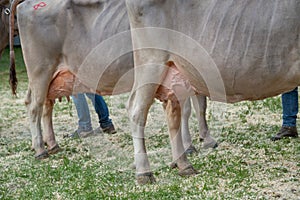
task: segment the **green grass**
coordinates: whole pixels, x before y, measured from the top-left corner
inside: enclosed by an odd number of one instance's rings
[[[0,92],[1,96],[0,129],[0,199],[131,199],[262,199],[299,199],[300,193],[300,146],[299,139],[286,139],[272,143],[269,138],[279,130],[281,123],[281,106],[280,97],[269,98],[263,101],[245,102],[230,105],[213,102],[209,102],[208,109],[208,121],[212,135],[219,140],[219,147],[214,150],[203,150],[196,134],[198,130],[194,112],[190,122],[194,143],[199,152],[189,157],[190,161],[199,172],[197,176],[186,178],[179,177],[176,170],[169,169],[168,165],[171,161],[169,139],[163,112],[160,103],[155,103],[151,109],[148,119],[146,134],[146,144],[150,153],[149,157],[156,180],[156,184],[144,186],[138,186],[135,181],[135,174],[131,167],[133,160],[133,149],[128,120],[125,107],[128,94],[112,97],[105,97],[110,108],[112,118],[118,130],[116,135],[102,135],[90,138],[74,140],[64,139],[63,135],[75,130],[77,125],[77,120],[74,106],[65,100],[55,105],[53,121],[57,139],[63,151],[43,161],[36,161],[31,150],[31,139],[25,106],[23,102],[28,82],[25,68],[21,55],[21,51],[18,47],[16,51],[18,80],[18,98],[12,98],[8,82],[8,50],[0,61]],[[94,127],[98,123],[95,113],[91,111]]]

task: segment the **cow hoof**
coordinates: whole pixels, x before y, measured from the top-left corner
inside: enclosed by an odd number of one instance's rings
[[[133,162],[130,166],[131,169],[135,170],[136,168],[135,162],[134,164]]]
[[[213,148],[214,149],[218,147],[218,143],[216,141],[212,141],[210,142],[204,142],[202,147],[204,148],[202,149],[206,149]]]
[[[45,149],[45,151],[38,155],[35,155],[35,159],[38,160],[42,160],[49,157],[49,155],[47,151]]]
[[[55,154],[61,151],[62,150],[57,143],[55,146],[50,149],[48,149],[48,154],[51,154],[49,155],[54,154]]]
[[[152,172],[150,172],[148,173],[140,174],[136,176],[137,181],[138,185],[141,185],[152,184],[156,182]]]
[[[189,147],[185,152],[186,155],[190,155],[194,153],[198,153],[197,152],[196,148],[192,145],[189,146]]]
[[[189,166],[183,169],[179,170],[178,174],[181,176],[192,176],[198,174],[199,172],[197,170],[196,171],[192,165],[189,165]]]
[[[176,162],[172,162],[170,165],[170,168],[173,169],[177,168],[178,167]]]

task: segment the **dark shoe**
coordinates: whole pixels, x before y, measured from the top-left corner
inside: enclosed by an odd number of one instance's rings
[[[103,132],[109,134],[115,134],[117,132],[114,127],[114,125],[110,125],[109,127],[106,127],[102,129]]]
[[[271,137],[271,139],[272,141],[279,140],[285,137],[291,137],[295,138],[298,137],[297,128],[295,127],[289,127],[283,126],[280,130],[275,136]]]

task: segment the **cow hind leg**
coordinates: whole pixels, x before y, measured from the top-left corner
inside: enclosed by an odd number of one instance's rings
[[[191,136],[189,129],[189,119],[191,115],[191,105],[190,98],[187,98],[182,108],[181,123],[181,127],[183,143],[185,151],[185,153],[190,154],[194,153],[196,152],[196,148],[192,145],[192,141]]]
[[[173,163],[175,163],[179,170],[179,175],[183,176],[187,176],[194,175],[198,173],[189,162],[185,153],[185,150],[182,141],[181,131],[180,127],[181,121],[181,110],[179,102],[177,101],[167,100],[169,101],[164,102],[164,108],[166,112],[168,121],[168,125],[170,137],[171,146],[172,150]]]
[[[212,148],[216,148],[218,145],[217,141],[210,135],[206,119],[207,99],[205,96],[199,95],[197,95],[192,97],[192,100],[196,115],[198,123],[199,129],[199,137],[200,141],[203,141],[203,143],[202,147],[205,149]]]
[[[49,118],[46,117],[44,121],[44,127],[45,127],[53,122],[50,119],[53,107],[50,102],[46,102],[46,98],[48,90],[49,85],[52,77],[52,73],[39,73],[38,75],[28,72],[36,79],[31,79],[29,83],[29,89],[26,101],[29,118],[30,129],[32,136],[32,144],[35,151],[35,155],[36,159],[42,159],[49,156],[45,146],[43,138],[42,129],[41,124],[42,118],[48,115]],[[55,139],[50,137],[45,139],[46,143],[52,147],[54,147],[54,142],[49,140]],[[52,130],[52,125],[46,130],[47,131]],[[43,113],[44,107],[48,108]],[[52,135],[49,132],[44,135]]]
[[[60,151],[60,148],[55,139],[55,137],[53,129],[52,114],[54,103],[54,101],[53,100],[49,100],[47,99],[44,104],[42,120],[43,120],[43,140],[46,145],[47,143],[47,149],[49,154],[54,154]]]
[[[27,94],[25,100],[25,104],[27,108],[28,113],[29,111],[29,107],[31,103],[32,99],[31,101],[31,91],[30,87],[28,87]],[[34,151],[35,149],[35,137],[34,139],[33,134],[31,134],[32,138],[31,150]]]
[[[27,96],[26,103],[29,117],[30,131],[31,129],[32,139],[32,147],[35,151],[35,158],[38,159],[43,159],[47,157],[48,157],[48,153],[45,149],[45,147],[42,135],[41,125],[41,121],[43,110],[43,100],[34,96],[33,93],[32,89],[29,89]]]
[[[149,84],[142,87],[131,93],[128,103],[127,108],[130,120],[131,120],[132,135],[134,148],[134,160],[136,171],[136,180],[139,185],[143,185],[156,182],[151,170],[150,169],[150,165],[147,154],[145,143],[144,130],[146,123],[147,115],[150,107],[153,102],[154,98],[154,94],[157,88]]]

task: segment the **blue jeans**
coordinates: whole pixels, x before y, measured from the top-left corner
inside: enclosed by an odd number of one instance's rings
[[[294,127],[296,126],[296,122],[298,111],[298,88],[295,88],[295,89],[289,92],[282,94],[281,98],[282,98],[283,119],[283,126],[290,126],[288,127],[294,126]]]
[[[72,96],[72,98],[76,108],[78,117],[78,129],[81,130],[88,131],[92,130],[92,126],[91,121],[89,109],[85,96],[85,95],[91,100],[95,110],[98,116],[99,122],[101,128],[105,128],[110,126],[112,125],[112,121],[109,117],[109,111],[105,102],[102,96],[96,94],[86,93],[85,94],[81,93],[74,96]]]

